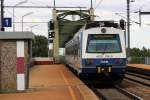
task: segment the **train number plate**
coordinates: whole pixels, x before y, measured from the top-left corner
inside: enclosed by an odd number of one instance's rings
[[[111,69],[113,68],[109,67],[97,67],[96,70],[97,68],[97,73],[106,73],[111,72]]]

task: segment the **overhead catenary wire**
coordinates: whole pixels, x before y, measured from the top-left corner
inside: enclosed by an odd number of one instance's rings
[[[103,1],[104,0],[100,0],[97,4],[94,9],[96,9],[100,6]]]
[[[120,15],[117,13],[114,14],[117,15],[126,20],[127,18],[124,16]],[[133,20],[130,20],[131,22],[136,24],[140,24],[140,23]],[[142,23],[145,24],[143,25],[150,26],[150,24],[146,23]]]
[[[147,3],[150,3],[150,2],[146,2],[146,3],[143,4],[138,8],[141,9],[146,6],[145,5],[149,4]]]
[[[138,9],[133,11],[133,13],[135,13],[139,12],[139,9],[143,9],[147,4],[150,4],[150,2],[146,2],[144,3],[139,7],[138,8]]]
[[[47,5],[48,3],[43,2],[40,0],[41,1],[38,0],[35,2],[39,2],[39,3],[44,5],[47,6],[49,5]],[[36,5],[38,4],[32,1],[28,1],[31,3],[35,5]]]
[[[48,22],[24,22],[22,23],[26,23],[26,26],[29,27],[31,26],[27,24],[29,23],[31,24],[31,23],[35,24],[39,23],[42,24],[46,24],[47,26]],[[12,12],[8,11],[10,10],[5,9],[7,12],[8,13],[12,15]],[[19,17],[17,16],[13,16],[18,20],[19,20]],[[23,22],[14,22],[12,23],[16,23],[20,24]],[[41,28],[39,29],[35,28],[38,30],[41,30]]]

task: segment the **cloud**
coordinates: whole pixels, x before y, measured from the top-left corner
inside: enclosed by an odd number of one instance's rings
[[[113,20],[117,21],[121,19],[122,17],[125,18],[126,16],[126,0],[103,0],[102,2],[95,11],[95,14],[100,17],[95,18],[98,20]],[[145,24],[150,24],[150,20],[149,16],[144,16],[143,14],[142,19],[142,28],[138,28],[140,27],[134,23],[132,23],[131,28],[131,47],[138,47],[145,46],[149,48],[150,48],[150,42],[149,38],[150,36],[150,32],[149,30],[150,26],[149,26]],[[15,9],[15,20],[20,22],[23,15],[29,12],[34,12],[33,14],[25,17],[24,20],[25,21],[41,21],[45,22],[50,20],[52,17],[52,10],[50,9],[32,9],[26,8],[28,9]],[[149,11],[150,9],[150,1],[148,0],[135,0],[135,2],[130,3],[131,7],[131,20],[138,22],[138,14],[134,14],[133,12],[137,11],[140,7],[142,10],[143,11]],[[83,6],[89,8],[90,6],[90,0],[56,0],[56,6]],[[37,6],[53,6],[53,0],[28,0],[28,2],[22,5],[28,6],[30,5]],[[33,31],[37,34],[41,34],[47,36],[47,25],[45,24],[40,24],[40,22],[38,26],[33,28]],[[12,5],[12,6],[18,3],[25,0],[5,0],[5,5]],[[5,16],[13,17],[12,16],[12,9],[6,9],[5,7]],[[31,24],[25,24],[25,28],[24,29],[30,30],[29,26],[36,25],[33,23],[29,23]],[[21,31],[21,24],[16,24],[16,30]],[[100,0],[93,0],[93,1],[94,9]],[[120,15],[115,15],[115,13],[122,13],[121,16]],[[12,28],[7,28],[7,30],[12,31]]]

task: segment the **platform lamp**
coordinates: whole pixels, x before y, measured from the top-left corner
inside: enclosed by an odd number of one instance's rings
[[[23,27],[23,21],[24,17],[28,16],[29,15],[33,14],[33,12],[28,12],[30,13],[26,13],[26,14],[22,16],[22,31],[23,33],[23,29],[24,25]]]
[[[17,6],[28,2],[28,0],[24,0],[24,1],[19,2],[13,6],[13,31],[15,31],[15,7]]]
[[[37,26],[39,26],[39,24],[34,25],[30,26],[31,31],[32,33],[32,29]]]

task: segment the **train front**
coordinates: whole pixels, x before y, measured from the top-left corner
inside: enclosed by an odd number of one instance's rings
[[[100,75],[104,74],[107,75],[115,80],[122,80],[123,76],[124,77],[126,65],[126,54],[125,39],[125,35],[123,30],[115,28],[109,27],[110,28],[106,27],[100,28],[94,28],[88,29],[83,32],[82,39],[82,73],[89,75],[95,74]]]

